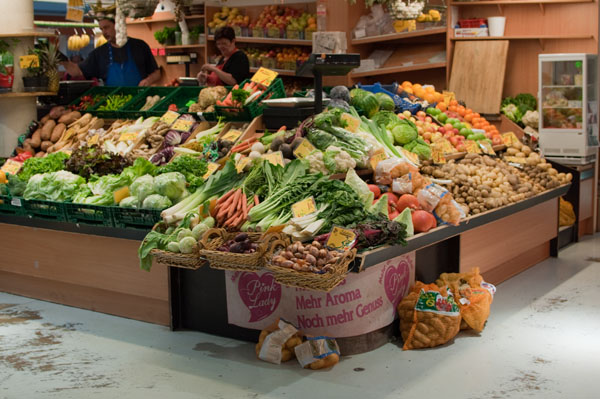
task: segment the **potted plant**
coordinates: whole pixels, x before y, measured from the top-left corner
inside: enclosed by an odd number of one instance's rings
[[[204,26],[202,25],[197,25],[192,28],[190,32],[190,39],[192,43],[204,44],[205,42],[205,37],[203,36],[204,32]]]
[[[169,36],[167,31],[165,29],[167,28],[160,30],[159,30],[154,33],[154,36],[157,42],[162,45],[165,46],[167,43]]]
[[[48,79],[48,90],[54,92],[58,92],[59,88],[60,78],[58,73],[58,69],[60,61],[60,54],[56,45],[49,40],[41,45],[38,51],[40,58],[40,63],[44,74]]]
[[[0,92],[11,92],[14,78],[14,72],[13,55],[9,50],[10,46],[9,43],[4,40],[0,39]]]

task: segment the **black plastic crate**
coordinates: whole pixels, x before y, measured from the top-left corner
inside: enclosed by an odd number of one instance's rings
[[[74,223],[84,223],[84,224],[101,226],[112,227],[114,226],[113,219],[110,207],[96,205],[69,203],[64,204],[67,220]]]
[[[25,212],[28,216],[58,221],[67,221],[65,206],[65,203],[59,202],[40,200],[22,200]]]
[[[300,123],[307,118],[315,114],[314,107],[302,107],[298,108],[284,107],[265,107],[263,111],[263,121],[267,129],[273,129],[278,130],[280,127],[285,126],[289,129],[295,128]]]
[[[117,90],[117,87],[101,86],[93,87],[85,92],[69,104],[69,106],[77,106],[81,103],[81,98],[85,96],[89,96],[93,97],[98,95],[104,97],[104,98]],[[95,109],[99,104],[103,102],[104,99],[99,102],[88,108],[80,110],[82,114],[88,111]]]
[[[151,229],[155,224],[161,220],[161,210],[140,209],[136,208],[115,207],[111,207],[114,225],[115,227],[122,228]]]
[[[13,198],[8,195],[0,195],[0,214],[17,215],[25,215],[25,211],[22,205],[21,198]]]
[[[127,105],[117,112],[118,118],[129,119],[135,119],[142,117],[150,116],[149,111],[153,108],[143,111],[139,110],[145,105],[147,97],[157,95],[164,97],[155,104],[155,106],[179,89],[175,87],[149,87],[146,91],[139,94],[128,103]]]
[[[168,111],[169,106],[174,103],[177,107],[177,112],[182,112],[187,111],[188,106],[186,105],[191,101],[196,102],[200,91],[205,87],[197,86],[180,86],[177,90],[154,106],[148,113],[149,116],[161,116]]]
[[[143,93],[149,89],[146,87],[120,87],[108,95],[106,99],[102,102],[98,104],[91,110],[88,111],[99,118],[110,119],[117,119],[119,116],[119,111],[124,108],[139,95]],[[108,100],[108,96],[114,96],[117,95],[131,95],[131,98],[119,108],[114,110],[100,110],[100,108],[106,105]]]

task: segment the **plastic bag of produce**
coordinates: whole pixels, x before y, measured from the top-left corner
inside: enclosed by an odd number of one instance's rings
[[[340,351],[337,342],[332,338],[323,336],[315,337],[307,336],[305,342],[295,347],[294,351],[297,358],[302,367],[315,370],[332,367],[339,362]]]
[[[463,322],[460,329],[466,329],[470,328],[478,332],[482,331],[489,316],[491,304],[496,290],[495,286],[485,282],[479,272],[479,268],[474,268],[470,272],[464,273],[442,273],[435,284],[449,286],[451,291],[456,293],[456,301],[458,305]]]
[[[419,190],[415,193],[421,207],[424,210],[431,212],[435,209],[442,200],[449,202],[451,201],[451,196],[449,192],[442,187],[432,183]]]
[[[276,364],[290,360],[294,357],[294,348],[302,343],[302,334],[292,324],[278,318],[273,324],[261,331],[258,342],[255,348],[256,354],[259,359]]]
[[[433,347],[444,344],[454,338],[460,329],[461,317],[459,309],[450,290],[438,287],[435,283],[427,285],[418,281],[412,291],[398,304],[398,311],[400,319],[400,330],[404,343],[403,350]]]
[[[387,185],[392,184],[393,180],[409,173],[418,173],[418,170],[411,164],[404,160],[396,158],[390,158],[381,161],[377,164],[375,172],[375,180],[377,184],[382,184]]]
[[[466,217],[466,213],[455,200],[451,198],[451,195],[446,195],[440,201],[433,212],[434,215],[438,221],[438,224],[445,224],[458,225],[462,218]]]
[[[572,204],[561,197],[560,199],[559,216],[559,226],[570,226],[574,224],[576,220],[576,216]]]
[[[419,173],[414,173],[410,172],[402,176],[393,180],[392,185],[392,191],[397,194],[412,194],[416,190],[420,188],[424,185],[425,181],[424,177]]]

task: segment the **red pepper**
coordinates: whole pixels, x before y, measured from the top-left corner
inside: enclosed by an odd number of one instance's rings
[[[174,104],[170,104],[168,108],[169,111],[172,111],[177,112],[178,110],[177,106]]]

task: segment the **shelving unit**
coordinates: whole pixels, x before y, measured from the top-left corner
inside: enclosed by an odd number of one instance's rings
[[[417,30],[410,32],[405,32],[382,35],[373,36],[369,36],[364,38],[356,39],[352,39],[351,44],[354,45],[360,45],[372,43],[385,42],[389,41],[406,39],[416,37],[435,35],[446,34],[446,26],[442,27],[438,27],[421,30]]]
[[[191,44],[189,45],[182,45],[164,46],[165,51],[166,50],[170,50],[185,49],[200,48],[204,48],[207,46],[204,44]]]
[[[270,38],[266,37],[262,38],[258,37],[236,37],[236,42],[241,43],[271,44],[284,45],[310,46],[312,46],[312,41],[310,40],[283,39],[281,38]],[[206,39],[210,41],[214,41],[214,35],[209,35]]]
[[[445,62],[440,62],[438,63],[428,63],[405,66],[390,67],[386,67],[377,69],[370,71],[354,72],[351,74],[352,78],[357,78],[369,76],[374,76],[383,75],[406,72],[423,70],[445,68],[448,64]]]
[[[286,76],[295,77],[296,75],[296,71],[292,70],[278,69],[270,69],[276,72],[281,76]],[[260,68],[255,67],[251,67],[250,70],[251,73],[255,73]]]
[[[44,96],[48,96],[57,95],[57,93],[55,92],[10,92],[6,93],[0,93],[0,98],[16,98],[31,97]]]
[[[20,38],[33,37],[31,38],[40,37],[54,37],[58,36],[56,34],[52,32],[34,31],[30,31],[30,32],[8,33],[9,34],[5,33],[0,34],[0,38]]]
[[[449,3],[450,6],[497,6],[500,13],[503,14],[504,12],[503,6],[520,5],[538,5],[543,15],[545,11],[544,5],[563,4],[590,3],[595,0],[505,0],[491,1],[483,0],[485,1],[468,2],[466,1],[462,2],[454,1]]]

